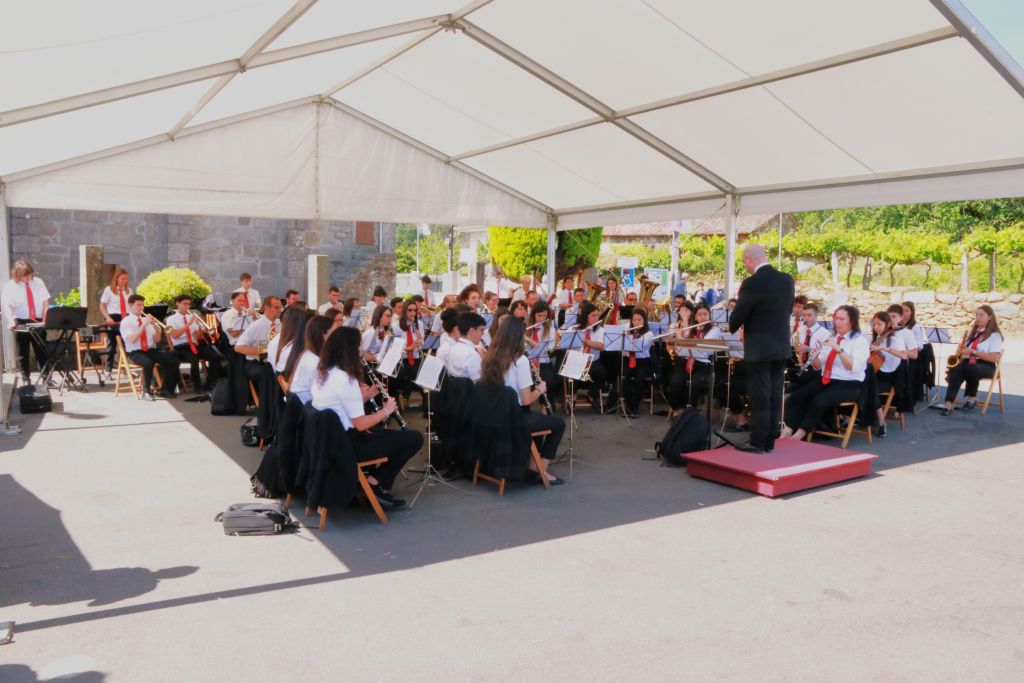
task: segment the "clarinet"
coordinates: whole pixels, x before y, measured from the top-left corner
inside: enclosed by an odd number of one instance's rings
[[[377,388],[385,402],[391,399],[387,392],[386,387],[369,365],[365,359],[361,358],[360,362],[364,370],[373,384]],[[401,430],[407,429],[407,423],[397,410],[390,416],[396,419]]]
[[[533,383],[535,388],[543,381],[540,375],[539,370],[528,358],[528,349],[524,339],[524,352],[527,357],[528,366],[529,366]],[[543,407],[548,415],[555,415],[554,410],[547,394],[543,393],[539,396]]]

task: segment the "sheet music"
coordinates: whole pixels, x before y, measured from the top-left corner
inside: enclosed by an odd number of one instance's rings
[[[562,376],[571,379],[583,381],[583,377],[587,370],[590,359],[589,354],[579,351],[569,350],[566,354],[562,367],[559,373]]]
[[[530,351],[528,355],[528,359],[540,359],[547,356],[549,344],[549,339],[538,341],[534,347]]]
[[[435,356],[422,356],[417,378],[413,381],[418,385],[426,389],[437,392],[440,388],[441,377],[445,369],[445,363]]]
[[[398,365],[401,360],[404,349],[404,341],[398,337],[393,336],[386,340],[387,349],[382,356],[378,354],[379,361],[377,371],[382,374],[392,377],[396,377]]]

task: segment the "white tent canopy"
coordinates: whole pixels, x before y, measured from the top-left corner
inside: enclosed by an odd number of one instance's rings
[[[1005,196],[1024,186],[1024,72],[957,0],[736,0],[478,0],[460,8],[457,0],[399,0],[357,4],[335,0],[183,0],[169,5],[133,0],[9,2],[0,29],[0,177],[8,205],[255,216],[516,225],[565,229],[610,223],[663,220],[847,206]]]

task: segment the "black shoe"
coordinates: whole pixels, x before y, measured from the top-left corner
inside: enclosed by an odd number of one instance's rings
[[[952,412],[951,408],[946,407],[941,410],[940,415],[943,416],[949,416]]]
[[[977,407],[977,402],[966,402],[959,408],[963,412],[969,412],[973,410]]]
[[[748,443],[744,443],[733,446],[738,450],[751,453],[758,454],[763,454],[766,452],[765,450]]]
[[[886,424],[882,424],[877,427],[876,436],[880,438],[886,438],[887,434]]]
[[[372,492],[382,507],[393,510],[403,508],[406,504],[405,500],[394,498],[388,489],[386,489],[378,483],[370,487]]]
[[[566,482],[562,479],[556,476],[554,479],[549,479],[547,483],[551,486],[561,485],[565,483]]]
[[[29,375],[25,374],[24,374],[22,375],[21,376],[21,382],[24,386],[25,385],[31,384],[31,379]]]
[[[600,406],[600,402],[596,398],[592,397],[588,397],[589,402],[595,411],[599,414],[603,412]]]
[[[161,390],[158,394],[161,398],[172,399],[176,397],[176,391]]]

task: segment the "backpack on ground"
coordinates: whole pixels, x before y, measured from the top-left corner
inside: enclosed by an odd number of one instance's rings
[[[210,393],[211,414],[215,416],[234,415],[235,409],[230,382],[225,379],[220,379],[214,386]]]
[[[269,535],[278,534],[292,529],[296,525],[289,512],[280,502],[265,502],[232,504],[222,513],[216,514],[215,521],[222,522],[225,535]]]
[[[668,430],[662,440],[655,443],[655,451],[668,465],[681,467],[686,465],[686,459],[682,456],[687,453],[705,450],[709,424],[703,414],[693,409],[687,409],[673,420]]]
[[[244,446],[251,447],[258,447],[260,440],[258,432],[258,422],[256,416],[246,421],[240,428],[241,441]]]

